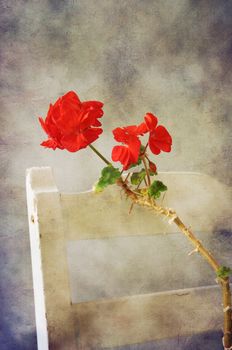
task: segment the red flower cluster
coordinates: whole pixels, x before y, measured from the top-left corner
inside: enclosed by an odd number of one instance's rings
[[[103,113],[102,106],[103,108],[103,103],[98,101],[91,101],[81,102],[75,92],[70,91],[56,101],[54,105],[50,105],[45,122],[42,118],[38,118],[42,127],[48,136],[48,140],[41,143],[42,146],[54,149],[58,148],[67,150],[71,152],[75,152],[86,147],[97,139],[102,132],[101,125],[98,118],[102,117]]]
[[[76,93],[72,91],[70,91],[56,101],[54,105],[51,104],[45,120],[40,117],[39,120],[43,129],[48,134],[48,139],[42,142],[41,145],[55,150],[56,148],[65,149],[71,152],[75,152],[86,147],[97,139],[102,132],[101,125],[98,119],[102,117],[103,113],[103,103],[98,101],[91,101],[81,102]],[[158,118],[151,113],[147,113],[144,118],[144,122],[139,125],[128,126],[114,129],[113,133],[115,140],[122,143],[122,145],[114,146],[112,152],[112,160],[121,162],[124,170],[128,169],[130,165],[137,163],[140,153],[141,142],[139,137],[149,132],[148,144],[152,153],[157,155],[162,151],[167,152],[171,152],[172,139],[165,127],[161,125],[158,126]],[[150,162],[149,165],[152,171],[155,172],[156,168],[155,164]]]
[[[168,132],[165,127],[161,125],[157,126],[158,122],[157,117],[150,113],[147,113],[144,118],[144,122],[137,126],[129,126],[121,128],[117,128],[113,130],[113,134],[116,141],[124,143],[120,146],[114,146],[112,153],[112,161],[120,161],[123,166],[124,170],[128,169],[130,165],[138,162],[140,151],[141,142],[138,136],[143,136],[144,134],[149,132],[149,137],[148,144],[150,148],[151,152],[157,155],[162,151],[167,152],[171,152],[172,138]]]
[[[121,142],[125,145],[118,146],[114,146],[113,150],[112,151],[112,160],[115,161],[119,161],[124,165],[124,169],[128,169],[129,166],[134,163],[137,163],[140,150],[141,143],[137,135],[137,127],[135,126],[130,126],[122,128],[117,128],[113,130],[113,134],[116,141]]]

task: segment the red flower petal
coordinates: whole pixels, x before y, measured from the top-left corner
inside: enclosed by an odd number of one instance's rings
[[[57,100],[53,107],[52,115],[52,119],[53,121],[62,132],[64,134],[66,134],[73,131],[77,127],[78,119],[78,115],[80,112],[81,107],[81,103],[76,93],[72,91],[70,91],[63,96]]]
[[[62,103],[60,107],[60,111],[59,116],[55,121],[57,127],[61,130],[63,134],[69,134],[74,132],[77,131],[80,124],[80,106],[76,106],[74,109],[71,105],[68,105],[66,100],[66,102]]]
[[[114,138],[116,141],[126,143],[127,139],[127,136],[124,129],[119,127],[115,129],[112,132],[114,136]]]
[[[101,126],[101,124],[97,119],[102,117],[103,113],[103,110],[99,109],[94,109],[86,112],[84,111],[82,112],[82,116],[80,120],[80,130],[86,129],[87,128],[91,126]]]
[[[127,143],[131,135],[132,136],[136,136],[137,138],[137,126],[133,125],[129,126],[128,126],[121,128],[119,127],[115,129],[112,131],[114,136],[115,140],[119,142]]]
[[[137,135],[142,135],[148,132],[148,131],[152,131],[155,130],[156,127],[158,122],[158,118],[152,114],[151,113],[147,113],[144,118],[144,122],[138,125],[137,128]]]
[[[48,113],[48,115],[45,121],[40,117],[39,116],[39,121],[43,129],[50,138],[51,139],[53,139],[58,145],[59,143],[59,147],[61,147],[59,140],[61,135],[59,130],[55,124],[53,122],[51,118],[51,115],[53,110],[53,106],[51,104]]]
[[[126,145],[120,146],[114,146],[113,150],[112,151],[112,160],[115,161],[120,161],[123,166],[124,170],[128,169],[129,166],[134,163],[137,163],[139,155],[141,142],[140,141],[137,136],[131,135],[128,138]]]
[[[148,132],[149,130],[145,122],[143,122],[137,126],[137,135],[142,135]]]
[[[72,102],[74,106],[80,104],[81,102],[77,94],[73,91],[70,91],[68,92],[64,95],[61,97],[62,102],[64,100],[69,100],[70,105]]]
[[[144,118],[145,120],[146,125],[149,131],[151,131],[155,130],[156,127],[158,123],[158,118],[151,113],[147,113]]]
[[[102,125],[100,121],[99,120],[95,120],[92,124],[92,126],[93,126],[97,127]]]
[[[87,143],[86,146],[90,144],[96,140],[103,131],[101,128],[89,128],[82,132],[83,136],[85,139]]]
[[[86,148],[86,142],[84,138],[83,140],[83,135],[79,133],[80,134],[70,134],[63,136],[61,141],[64,148],[68,150],[70,152],[75,152],[79,150],[85,146]]]
[[[41,125],[41,126],[46,133],[48,134],[48,130],[47,130],[45,122],[42,117],[40,117],[38,118]]]
[[[149,146],[152,153],[157,155],[160,154],[161,151],[160,148],[157,147],[151,138],[150,136],[149,141]]]
[[[130,158],[130,152],[128,147],[124,146],[114,146],[112,152],[112,160],[116,162],[116,161],[120,161],[123,166],[124,164],[124,168],[126,168],[128,165]]]
[[[79,133],[75,134],[71,134],[63,136],[61,142],[64,148],[71,152],[75,152],[86,147],[97,139],[102,132],[103,130],[99,128],[92,128],[94,129],[89,129]]]
[[[102,102],[98,101],[84,101],[86,102],[82,102],[82,106],[85,108],[92,109],[98,109],[102,108],[104,104]]]
[[[168,132],[164,126],[158,126],[154,131],[150,133],[149,142],[149,146],[153,154],[159,154],[161,150],[165,152],[169,152],[171,151],[172,139],[171,135]]]
[[[128,134],[131,135],[136,135],[137,137],[137,128],[139,128],[135,125],[130,125],[132,126],[127,126],[123,128],[128,136]]]
[[[130,136],[128,143],[127,143],[131,153],[131,164],[134,163],[136,163],[138,161],[138,157],[139,157],[141,143],[137,136]]]
[[[42,146],[44,146],[46,148],[52,148],[54,151],[56,148],[60,148],[55,140],[51,139],[49,139],[47,140],[42,142],[41,145]]]

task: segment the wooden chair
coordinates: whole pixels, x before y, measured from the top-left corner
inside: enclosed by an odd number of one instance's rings
[[[216,283],[214,274],[198,254],[188,255],[192,248],[188,241],[176,228],[145,208],[135,206],[129,216],[128,212],[130,204],[116,186],[112,185],[99,195],[91,191],[74,194],[59,193],[50,167],[28,168],[26,182],[31,252],[38,346],[39,350],[55,349],[74,350],[102,349],[163,339],[221,329],[222,323],[222,310],[220,289]],[[209,246],[213,245],[224,250],[216,253],[223,261],[232,257],[227,251],[223,259],[225,246],[215,233],[218,229],[228,230],[230,223],[229,219],[230,197],[227,187],[208,176],[197,173],[162,173],[159,177],[169,188],[163,204],[175,209],[186,224],[192,225],[193,229]]]

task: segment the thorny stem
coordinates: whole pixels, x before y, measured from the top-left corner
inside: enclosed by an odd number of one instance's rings
[[[132,191],[122,179],[118,179],[117,184],[122,187],[125,193],[134,203],[154,209],[156,213],[166,216],[169,220],[170,223],[174,222],[178,226],[181,231],[191,242],[195,247],[197,252],[201,254],[213,269],[216,273],[220,267],[219,263],[216,260],[212,255],[195,236],[191,230],[185,226],[181,219],[177,215],[175,211],[159,206],[154,202],[150,200],[143,197],[138,197],[136,193]],[[224,333],[223,342],[225,350],[230,348],[232,345],[232,340],[231,333],[232,329],[231,306],[231,294],[230,290],[229,277],[225,278],[218,278],[221,285],[223,297],[224,326]]]
[[[189,228],[187,228],[173,210],[159,206],[155,202],[151,202],[148,198],[140,197],[127,186],[122,179],[118,179],[117,184],[122,187],[127,196],[137,204],[147,207],[151,208],[157,213],[166,216],[170,221],[168,222],[174,222],[184,234],[191,242],[197,249],[197,250],[208,262],[214,270],[216,273],[220,267],[219,263],[218,263],[207,249],[203,247],[202,243],[197,239]]]
[[[195,236],[191,229],[186,227],[174,210],[173,210],[159,206],[154,201],[149,198],[139,196],[129,188],[126,182],[120,177],[116,182],[118,186],[122,188],[127,196],[132,200],[132,204],[137,204],[143,206],[148,207],[152,209],[157,213],[164,216],[169,219],[169,223],[175,223],[183,234],[188,238],[195,247],[195,251],[200,253],[216,273],[219,269],[220,265],[212,255]],[[225,350],[230,350],[232,347],[232,320],[231,299],[231,295],[229,279],[228,277],[221,277],[217,279],[221,285],[223,297],[224,326],[224,331],[223,344]],[[103,156],[91,145],[89,145],[92,150],[107,164],[110,165],[111,163]],[[146,170],[145,163],[144,165]]]
[[[223,301],[224,321],[224,331],[223,344],[225,348],[226,349],[230,349],[232,345],[232,333],[231,335],[232,329],[232,323],[231,296],[229,277],[222,279],[221,283],[223,292]]]

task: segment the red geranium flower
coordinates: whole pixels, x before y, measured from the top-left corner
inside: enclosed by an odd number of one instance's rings
[[[147,113],[144,118],[145,121],[138,126],[138,131],[141,135],[145,133],[150,132],[148,143],[152,153],[156,154],[157,155],[162,151],[166,152],[170,152],[171,150],[172,142],[172,138],[164,126],[161,125],[157,126],[158,122],[158,118],[152,114],[151,113]]]
[[[54,105],[51,104],[45,121],[40,117],[39,120],[43,129],[47,134],[49,138],[41,143],[42,146],[54,149],[58,148],[67,150],[71,152],[75,152],[86,147],[97,139],[102,132],[101,125],[98,118],[102,117],[103,113],[102,106],[103,108],[103,103],[98,101],[91,101],[81,102],[75,92],[70,91],[56,101]]]
[[[144,118],[144,122],[137,126],[135,125],[125,127],[121,128],[117,128],[113,130],[113,134],[116,141],[124,143],[120,146],[114,146],[112,152],[112,161],[120,161],[123,166],[123,170],[127,170],[129,166],[138,162],[140,151],[141,141],[139,140],[139,136],[143,136],[145,133],[149,132],[149,138],[148,143],[150,148],[153,153],[157,155],[162,151],[169,152],[171,151],[172,139],[165,127],[161,125],[157,127],[158,121],[157,117],[150,113],[147,113]],[[156,172],[156,168],[155,163],[152,167],[154,172]]]
[[[129,127],[118,128],[114,129],[113,132],[114,137],[116,141],[121,142],[125,145],[118,146],[114,146],[112,152],[112,160],[115,161],[120,161],[123,166],[123,170],[127,170],[130,165],[134,163],[137,163],[140,151],[141,142],[140,141],[137,135],[137,126],[127,126]]]

